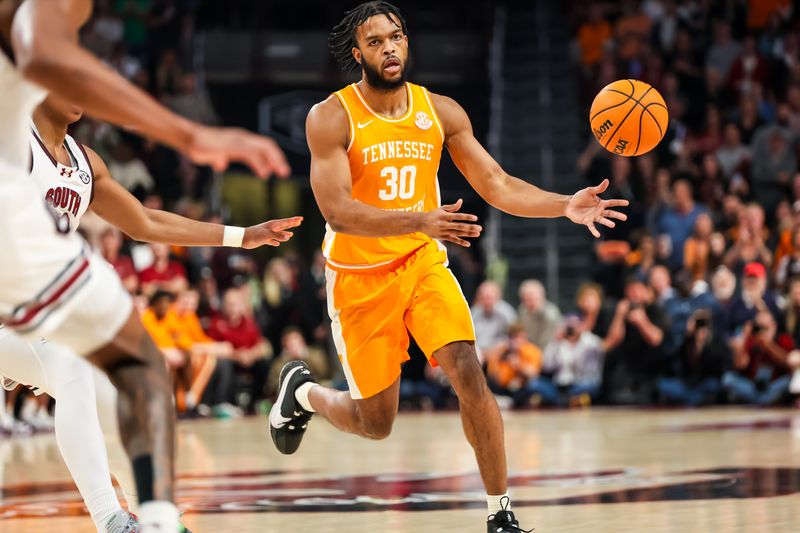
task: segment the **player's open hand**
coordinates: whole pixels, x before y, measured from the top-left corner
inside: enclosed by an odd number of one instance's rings
[[[600,234],[595,225],[598,223],[610,228],[614,228],[616,224],[612,219],[623,221],[627,220],[627,215],[611,208],[618,207],[624,207],[629,205],[629,201],[618,199],[605,200],[598,196],[607,190],[610,181],[606,179],[598,186],[585,188],[573,195],[566,209],[566,216],[575,223],[586,225],[595,238],[599,238]]]
[[[464,202],[460,199],[454,204],[444,205],[437,209],[424,214],[421,231],[435,239],[448,241],[469,248],[470,243],[463,239],[479,237],[482,230],[481,226],[474,223],[479,219],[474,215],[459,212]]]
[[[299,216],[285,219],[270,220],[264,223],[246,228],[242,244],[242,247],[246,249],[252,249],[264,246],[278,246],[292,238],[293,234],[289,229],[299,226],[304,218]]]
[[[187,152],[188,157],[197,164],[210,166],[217,171],[225,170],[231,163],[236,162],[245,164],[257,175],[262,178],[266,178],[273,174],[284,178],[289,176],[290,168],[283,152],[275,141],[267,137],[257,135],[240,128],[213,128],[201,126],[194,130]]]

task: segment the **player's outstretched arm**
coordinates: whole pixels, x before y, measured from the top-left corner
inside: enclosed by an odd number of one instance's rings
[[[507,213],[519,216],[549,218],[565,216],[574,222],[586,225],[595,237],[601,236],[595,227],[596,222],[611,228],[615,226],[613,219],[626,221],[627,215],[612,209],[628,205],[627,200],[604,200],[598,196],[608,188],[608,180],[595,187],[586,188],[573,195],[562,195],[542,190],[534,185],[507,174],[475,138],[469,118],[461,106],[450,98],[433,94],[432,99],[444,129],[445,143],[455,164],[473,187],[489,204]]]
[[[262,246],[277,246],[294,236],[290,229],[299,226],[303,217],[273,220],[245,228],[228,228],[228,239],[233,239],[226,242],[226,226],[197,221],[161,210],[148,209],[123,187],[112,179],[107,167],[100,157],[88,147],[84,147],[94,171],[95,186],[94,197],[91,207],[98,215],[137,241],[162,243],[183,246],[214,246],[233,245],[250,249]]]
[[[93,2],[89,0],[27,0],[20,7],[14,18],[11,37],[18,66],[28,79],[84,108],[89,115],[134,130],[139,134],[156,140],[183,152],[196,163],[209,165],[221,171],[234,161],[246,164],[259,176],[266,177],[273,173],[286,177],[290,171],[284,155],[273,140],[234,128],[210,128],[197,124],[172,113],[143,91],[134,86],[79,45],[78,30],[90,16]]]
[[[481,229],[476,223],[477,216],[460,212],[462,200],[427,213],[402,212],[385,210],[354,199],[352,195],[352,185],[348,157],[346,150],[349,126],[345,112],[336,98],[333,96],[314,106],[307,117],[306,128],[307,139],[311,154],[311,164],[310,179],[315,198],[325,219],[334,231],[347,234],[372,237],[394,236],[418,232],[422,232],[434,238],[448,241],[464,246],[470,246],[465,239],[479,236]]]

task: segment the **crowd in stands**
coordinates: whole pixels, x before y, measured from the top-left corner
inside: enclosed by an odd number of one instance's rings
[[[595,268],[572,302],[560,309],[546,299],[543,286],[533,279],[521,284],[518,310],[502,299],[502,288],[490,281],[479,286],[472,310],[479,346],[492,390],[509,406],[541,405],[576,406],[599,403],[617,405],[706,405],[713,404],[792,405],[800,396],[800,96],[800,6],[788,0],[624,0],[620,2],[573,2],[575,57],[583,110],[602,87],[618,79],[640,79],[652,85],[664,96],[671,117],[663,142],[652,152],[636,158],[612,157],[591,137],[576,166],[591,185],[610,177],[609,196],[630,200],[629,221],[605,232],[594,248]]]
[[[490,280],[467,292],[471,301],[478,348],[491,388],[505,406],[668,405],[694,406],[721,403],[790,405],[800,393],[800,209],[800,10],[790,0],[625,0],[618,2],[573,2],[576,70],[584,109],[600,88],[617,79],[636,78],[651,84],[664,96],[671,117],[664,140],[651,153],[635,158],[614,157],[590,139],[575,168],[591,183],[610,177],[609,196],[629,199],[628,221],[604,232],[594,246],[595,268],[569,304],[555,305],[540,282],[530,279],[519,287],[517,308],[503,299],[504,288]],[[305,359],[322,380],[344,387],[326,316],[324,259],[319,252],[307,261],[291,250],[261,266],[250,253],[236,249],[186,249],[136,243],[109,226],[96,233],[95,245],[119,273],[127,289],[135,295],[145,323],[161,349],[174,378],[178,409],[187,416],[235,417],[265,410],[275,389],[279,367],[290,359]],[[86,43],[111,66],[181,114],[211,125],[219,120],[191,67],[194,2],[171,0],[97,0],[96,13],[82,35]],[[151,208],[168,208],[195,218],[215,220],[204,208],[209,173],[170,151],[94,121],[83,119],[73,133],[107,160],[112,175]],[[401,390],[402,405],[453,407],[452,392],[440,370],[415,357],[406,365]],[[50,425],[47,398],[27,400],[20,416],[37,429]],[[6,410],[0,409],[0,431],[20,431]],[[472,271],[451,253],[455,273]]]

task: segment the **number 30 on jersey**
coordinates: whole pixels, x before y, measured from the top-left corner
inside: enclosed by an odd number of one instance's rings
[[[384,201],[391,201],[399,198],[403,200],[408,200],[414,197],[415,189],[415,182],[417,170],[416,166],[412,165],[408,165],[400,168],[389,166],[383,168],[380,174],[381,177],[386,179],[385,187],[379,191],[379,198]]]

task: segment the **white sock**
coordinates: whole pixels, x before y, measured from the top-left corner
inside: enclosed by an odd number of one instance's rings
[[[102,488],[93,493],[85,496],[84,501],[90,513],[92,519],[99,533],[105,533],[105,524],[109,517],[121,509],[119,502],[113,488],[109,490]]]
[[[295,392],[295,397],[296,399],[303,409],[309,412],[316,412],[312,406],[310,402],[308,397],[310,390],[319,385],[316,383],[308,382],[301,385]]]
[[[179,515],[177,507],[173,503],[166,501],[149,501],[140,505],[138,517],[141,533],[170,533],[177,532],[179,527]]]
[[[192,391],[187,391],[185,395],[185,406],[187,410],[191,411],[197,407],[197,399],[195,393]]]
[[[489,515],[492,515],[504,510],[509,512],[511,509],[511,504],[510,499],[507,492],[504,494],[495,496],[491,495],[487,495],[487,500]]]

